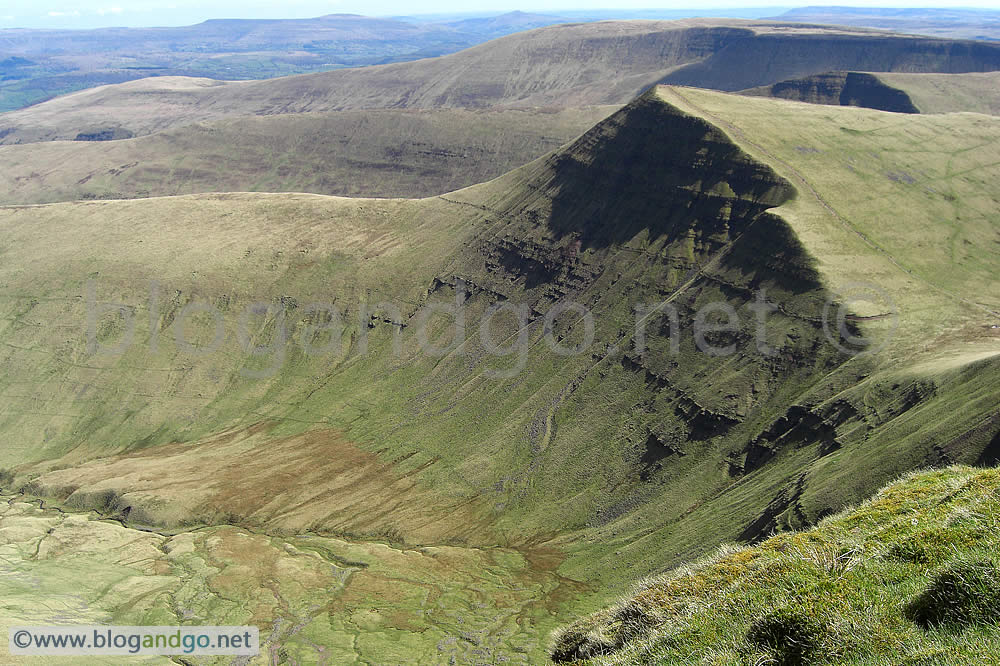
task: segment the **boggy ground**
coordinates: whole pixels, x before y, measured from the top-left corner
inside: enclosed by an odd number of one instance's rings
[[[163,533],[130,528],[92,512],[65,510],[23,495],[1,495],[0,499],[1,625],[111,624],[128,625],[226,624],[259,626],[263,643],[261,655],[245,663],[373,664],[508,663],[538,664],[544,657],[544,638],[560,618],[566,619],[566,605],[585,588],[554,573],[562,556],[550,549],[478,549],[449,546],[411,548],[321,536],[306,532],[279,537],[241,527],[217,526]],[[176,663],[167,658],[60,658],[60,663]],[[228,663],[225,659],[184,657],[192,664]],[[0,663],[23,663],[8,655],[6,641],[0,648]]]

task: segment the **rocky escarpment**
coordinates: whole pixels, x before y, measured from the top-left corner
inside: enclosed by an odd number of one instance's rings
[[[823,321],[824,306],[834,301],[795,230],[769,210],[796,195],[792,186],[767,166],[746,156],[719,127],[671,106],[652,90],[559,152],[482,189],[491,195],[478,200],[484,231],[468,244],[475,251],[456,258],[454,276],[485,287],[491,302],[528,303],[530,335],[541,338],[544,314],[559,303],[582,303],[594,316],[595,340],[585,357],[564,360],[535,422],[525,431],[547,433],[530,441],[537,454],[524,476],[510,475],[517,483],[561,473],[545,456],[584,455],[594,413],[611,401],[622,416],[604,431],[605,446],[625,463],[607,461],[605,496],[595,501],[577,496],[566,517],[609,529],[619,521],[647,524],[682,520],[682,508],[661,506],[661,498],[679,490],[690,477],[711,478],[699,503],[737,487],[752,496],[726,509],[731,538],[758,539],[777,529],[808,524],[840,505],[832,494],[813,492],[817,478],[803,471],[836,455],[865,455],[853,449],[936,397],[934,386],[897,382],[842,393],[871,373],[873,358],[855,358],[831,345]],[[700,346],[692,330],[707,306],[737,313],[738,323],[709,332]],[[581,324],[556,320],[553,328],[559,340],[580,340]],[[764,301],[769,309],[766,336],[760,338],[753,307]],[[636,324],[635,307],[660,305],[662,310]],[[545,367],[549,362],[539,341],[528,367]],[[981,454],[979,439],[955,457],[966,462]],[[855,322],[847,321],[852,336],[862,335]],[[519,499],[538,491],[525,489]]]
[[[678,111],[652,90],[560,152],[501,179],[502,191],[480,202],[484,231],[468,244],[476,251],[456,257],[455,273],[442,281],[479,284],[491,302],[528,304],[530,335],[540,338],[545,314],[562,303],[582,304],[594,316],[594,341],[585,357],[567,358],[553,384],[560,388],[534,429],[551,432],[546,447],[566,451],[586,449],[579,431],[587,428],[588,412],[609,399],[597,377],[622,388],[620,410],[630,416],[611,433],[626,462],[603,499],[577,499],[577,513],[589,525],[607,525],[627,515],[643,515],[657,504],[657,493],[680,482],[681,469],[711,475],[749,442],[795,441],[822,457],[830,444],[788,405],[794,395],[839,367],[847,359],[825,341],[819,313],[829,296],[810,256],[786,222],[768,211],[796,194],[794,188],[768,166],[750,158],[721,131],[703,119]],[[701,341],[695,334],[696,321],[714,307],[736,312],[737,324],[708,332]],[[580,324],[558,319],[550,324],[559,340],[579,340]],[[767,456],[744,455],[733,476],[743,476],[767,464]],[[770,306],[766,339],[760,339],[753,307],[765,300]],[[540,455],[530,474],[557,476],[558,470],[547,468]],[[541,344],[531,357],[538,368],[550,363]],[[744,518],[748,522],[765,509],[768,498]],[[774,423],[773,415],[787,413],[789,424]],[[650,315],[638,323],[636,312],[645,307]]]
[[[1000,44],[900,36],[808,33],[790,34],[775,33],[759,35],[751,39],[734,40],[707,59],[684,67],[666,77],[662,83],[712,88],[727,91],[737,91],[833,71],[886,72],[926,72],[949,73],[1000,71]]]
[[[818,104],[865,107],[880,110],[901,113],[920,113],[918,109],[905,91],[889,86],[873,74],[856,72],[830,72],[800,79],[784,81],[775,84],[742,91],[742,94],[773,97]]]
[[[83,131],[77,134],[74,140],[87,142],[100,141],[110,141],[134,138],[134,134],[129,130],[119,127],[106,127],[108,128],[92,129],[87,131]]]

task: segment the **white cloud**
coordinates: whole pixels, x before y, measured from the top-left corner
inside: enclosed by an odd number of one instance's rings
[[[76,17],[80,16],[80,12],[78,11],[67,12],[59,11],[49,11],[48,14],[49,17]]]
[[[109,14],[113,14],[115,15],[123,13],[123,9],[119,7],[112,7],[110,8],[102,8],[97,10],[98,14],[103,16]]]

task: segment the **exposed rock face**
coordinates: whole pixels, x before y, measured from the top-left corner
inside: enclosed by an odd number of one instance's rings
[[[699,118],[683,114],[650,92],[583,136],[569,148],[521,174],[518,187],[486,203],[483,214],[486,230],[474,244],[477,260],[464,262],[456,274],[512,301],[528,298],[536,325],[550,307],[565,300],[586,304],[595,314],[598,341],[610,350],[567,372],[564,400],[597,401],[585,379],[605,360],[632,375],[626,381],[640,387],[633,409],[643,414],[639,427],[645,433],[634,442],[636,481],[662,484],[677,464],[760,439],[760,456],[745,452],[738,475],[767,464],[770,443],[829,446],[835,435],[811,437],[808,429],[823,419],[787,409],[787,392],[811,376],[829,373],[845,360],[823,343],[820,324],[813,315],[827,295],[811,259],[785,221],[766,212],[794,195],[794,188],[767,166],[749,158],[718,129]],[[692,334],[698,310],[708,303],[726,303],[743,315],[736,329],[706,336],[713,347],[736,346],[737,354],[720,357],[699,351]],[[781,307],[768,324],[786,339],[778,356],[762,355],[755,346],[754,318],[746,309],[761,289]],[[623,305],[654,304],[669,301],[677,320],[654,316],[646,327],[646,347],[634,347],[634,319],[622,314]],[[599,511],[594,523],[603,524],[635,508],[636,500],[623,491],[615,503]],[[761,422],[773,412],[790,414],[778,423]],[[558,330],[569,338],[571,326]]]
[[[865,107],[880,110],[901,113],[920,113],[906,92],[885,84],[876,75],[857,72],[830,72],[800,79],[784,81],[768,86],[746,90],[743,94],[774,97],[818,104]]]
[[[734,40],[707,59],[684,67],[666,77],[662,83],[706,87],[729,91],[737,91],[832,71],[887,72],[925,72],[956,73],[994,71],[1000,69],[1000,45],[973,41],[956,41],[915,37],[886,37],[882,35],[786,34],[761,34],[750,38]]]
[[[74,140],[77,141],[107,141],[134,138],[134,133],[127,129],[119,127],[110,127],[112,128],[97,129],[78,133]]]

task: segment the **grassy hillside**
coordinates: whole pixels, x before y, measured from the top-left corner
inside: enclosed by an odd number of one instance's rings
[[[614,607],[581,620],[556,634],[552,655],[556,661],[595,664],[701,663],[714,664],[952,664],[993,663],[1000,651],[995,622],[1000,609],[997,514],[1000,504],[1000,472],[954,468],[913,474],[881,490],[872,499],[823,521],[816,529],[779,535],[752,547],[724,546],[714,555],[643,583]]]
[[[904,113],[946,113],[966,111],[1000,116],[1000,75],[994,72],[957,74],[830,72],[800,79],[796,79],[742,91],[742,94],[773,97],[813,103],[846,106],[857,106]]]
[[[553,26],[501,38],[451,55],[407,63],[335,71],[263,81],[229,82],[163,77],[82,91],[24,110],[0,115],[0,142],[11,143],[75,138],[80,133],[111,136],[139,135],[228,115],[262,115],[378,108],[481,108],[623,104],[656,82],[738,90],[834,70],[929,72],[976,72],[1000,70],[1000,45],[886,35],[869,31],[748,21],[694,19],[682,21],[617,21]]]
[[[877,76],[886,84],[905,91],[918,109],[923,113],[945,113],[959,111],[966,111],[1000,116],[1000,73],[975,73],[951,75],[925,74],[884,73]]]
[[[515,12],[484,19],[449,22],[419,22],[341,14],[307,19],[251,20],[229,19],[205,21],[196,25],[165,28],[111,28],[85,29],[79,24],[68,30],[0,29],[3,56],[0,60],[0,111],[14,110],[77,90],[152,76],[188,76],[235,80],[260,79],[356,66],[413,60],[450,53],[514,32],[567,21],[559,18]]]
[[[237,118],[179,128],[132,140],[92,142],[83,141],[1,146],[0,201],[7,203],[43,203],[81,199],[128,198],[229,191],[304,192],[345,196],[420,197],[435,195],[489,180],[561,146],[612,113],[618,107],[589,107],[577,109],[538,109],[471,111],[455,109],[425,111],[379,110]]]
[[[997,120],[980,114],[904,115],[661,86],[643,95],[568,145],[488,183],[427,199],[350,199],[298,194],[228,194],[0,207],[0,377],[3,486],[166,533],[222,524],[280,539],[302,533],[405,550],[443,545],[478,552],[516,552],[525,576],[565,585],[511,643],[503,620],[484,631],[493,653],[536,664],[551,625],[598,608],[632,582],[703,554],[726,540],[760,541],[773,530],[808,526],[914,468],[995,461],[1000,422],[1000,287],[997,283]],[[713,347],[736,346],[732,355],[699,352],[693,332],[698,312],[711,303],[734,308],[739,324],[709,334]],[[411,628],[412,602],[397,598],[392,623],[427,661],[434,661],[438,644]],[[424,307],[453,305],[463,304],[467,328],[452,341],[453,323],[444,315],[423,326]],[[751,306],[762,289],[772,307],[761,347]],[[474,581],[456,592],[458,603],[486,603]],[[551,311],[573,301],[593,314],[593,341],[578,311]],[[841,305],[852,344],[829,325]],[[120,353],[100,353],[88,343],[88,328],[107,351],[130,336]],[[93,318],[91,301],[124,305]],[[635,307],[674,307],[675,321]],[[520,342],[516,354],[497,356],[491,347]],[[481,329],[493,306],[514,307]],[[583,346],[578,353],[555,354],[552,343]],[[857,300],[860,282],[876,290],[868,301]],[[337,315],[343,330],[320,330]]]

